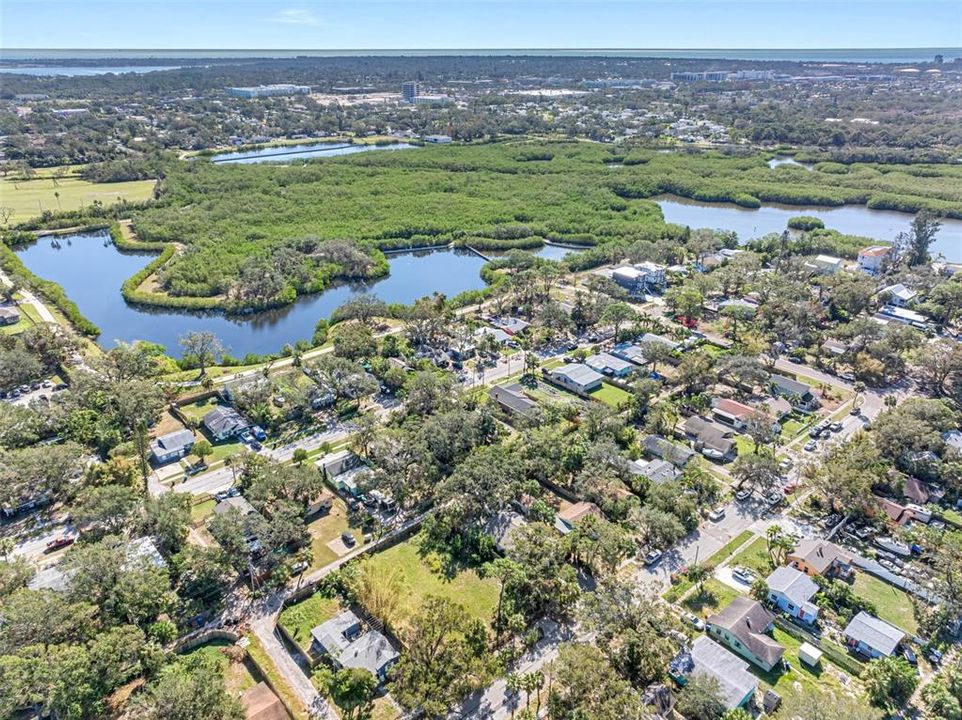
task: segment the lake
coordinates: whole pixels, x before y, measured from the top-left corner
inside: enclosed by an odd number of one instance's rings
[[[231,355],[241,357],[248,353],[265,354],[277,352],[287,343],[311,339],[317,320],[329,317],[334,310],[348,300],[361,294],[369,293],[389,303],[411,304],[421,297],[438,292],[450,297],[465,291],[485,287],[479,273],[485,261],[469,251],[447,249],[389,254],[390,276],[372,282],[341,284],[320,293],[301,297],[291,306],[244,316],[230,316],[215,312],[184,312],[167,309],[151,309],[127,304],[120,292],[121,284],[151,260],[152,254],[120,252],[109,240],[106,231],[55,238],[45,237],[16,251],[28,268],[40,277],[58,282],[84,315],[101,328],[100,344],[108,348],[120,341],[145,340],[163,345],[171,356],[180,357],[179,339],[189,331],[212,331],[219,337]]]
[[[693,228],[708,228],[735,231],[740,241],[744,242],[773,232],[780,233],[786,229],[788,218],[801,215],[818,217],[830,228],[846,234],[858,235],[891,242],[899,232],[908,230],[913,218],[912,214],[886,210],[875,210],[856,205],[828,207],[793,206],[770,204],[757,209],[744,208],[730,203],[706,203],[673,196],[659,196],[653,199],[661,208],[666,222],[689,226]],[[941,228],[931,249],[933,256],[941,254],[950,262],[962,262],[962,220],[943,219]]]
[[[289,162],[296,159],[338,156],[378,150],[401,150],[414,148],[419,146],[403,143],[394,143],[385,145],[363,144],[308,143],[293,145],[267,147],[255,150],[222,153],[209,157],[212,162],[220,164],[246,164],[272,162]]]

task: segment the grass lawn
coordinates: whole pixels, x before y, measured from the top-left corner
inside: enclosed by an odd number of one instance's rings
[[[767,539],[763,537],[759,537],[743,550],[733,557],[729,564],[733,567],[740,566],[751,568],[763,578],[768,576],[774,569],[770,563],[767,547]]]
[[[350,529],[359,544],[363,544],[363,533],[359,524],[350,524],[346,505],[341,499],[336,497],[330,511],[309,523],[307,529],[311,536],[312,561],[310,571],[329,564],[337,559],[338,555],[327,544],[339,537],[344,532]]]
[[[191,522],[195,525],[202,525],[212,513],[217,501],[213,499],[209,499],[200,503],[193,505],[191,509]]]
[[[918,630],[918,625],[914,612],[914,608],[908,593],[865,572],[857,572],[854,583],[853,590],[857,596],[873,603],[877,610],[878,617],[893,624],[912,635],[916,634]]]
[[[215,640],[183,653],[184,657],[199,655],[215,658],[224,669],[227,691],[234,695],[240,695],[261,681],[261,674],[254,663],[247,659],[242,662],[233,662],[221,651],[232,645],[227,641]]]
[[[591,397],[617,409],[632,397],[628,392],[608,383],[602,383],[601,387],[591,393]]]
[[[363,561],[378,567],[380,571],[399,570],[404,588],[401,616],[411,616],[427,597],[432,595],[447,598],[462,605],[470,615],[481,619],[489,625],[496,610],[499,591],[497,582],[491,578],[482,579],[473,568],[458,569],[451,577],[445,574],[442,558],[434,553],[423,553],[420,546],[421,536],[416,536],[411,539],[371,556]]]
[[[216,396],[206,399],[197,401],[193,403],[182,405],[178,408],[183,415],[200,422],[207,413],[219,406]]]
[[[43,211],[75,210],[99,200],[106,206],[114,204],[120,199],[138,202],[150,199],[156,182],[149,180],[109,183],[93,183],[74,177],[65,177],[55,186],[52,179],[37,179],[15,182],[11,177],[0,181],[4,205],[13,209],[11,222],[15,223],[41,215]]]
[[[681,603],[687,610],[697,615],[706,617],[727,606],[730,602],[739,597],[739,593],[734,589],[712,577],[704,583],[704,593],[700,594],[696,590]]]
[[[740,457],[754,453],[755,449],[755,444],[748,436],[737,434],[735,438],[738,454]]]
[[[796,438],[812,424],[812,419],[805,421],[794,419],[790,417],[782,425],[781,438],[783,442],[787,442]]]
[[[287,607],[280,614],[278,622],[306,653],[309,649],[312,641],[311,630],[318,625],[334,617],[342,608],[338,599],[325,597],[318,592],[306,599]]]
[[[962,526],[962,513],[950,508],[942,508],[939,512],[944,519],[958,526]]]

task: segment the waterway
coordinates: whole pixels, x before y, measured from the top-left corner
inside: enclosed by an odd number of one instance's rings
[[[209,157],[212,162],[220,164],[247,164],[273,162],[289,162],[300,159],[338,156],[370,151],[387,150],[401,150],[415,148],[419,146],[403,143],[379,144],[360,144],[307,143],[292,145],[267,147],[254,150],[222,153]]]
[[[9,74],[19,74],[40,77],[74,77],[132,73],[140,74],[177,69],[181,66],[143,66],[139,65],[123,66],[67,66],[63,65],[31,66],[0,66],[0,73]]]
[[[27,267],[40,277],[58,282],[84,315],[101,328],[100,344],[110,348],[120,341],[145,340],[163,345],[169,354],[176,357],[182,353],[178,340],[190,331],[210,331],[216,334],[232,356],[242,357],[248,353],[264,354],[276,352],[287,343],[311,339],[316,323],[351,298],[368,293],[390,303],[410,304],[422,297],[438,292],[450,297],[465,291],[485,287],[479,271],[486,261],[469,251],[447,249],[389,254],[390,276],[371,282],[342,284],[320,293],[301,297],[291,306],[242,316],[229,316],[214,312],[183,312],[166,309],[151,309],[127,304],[120,292],[122,282],[140,270],[154,256],[141,253],[120,252],[110,241],[106,232],[43,238],[17,251]]]
[[[874,210],[858,205],[835,207],[790,206],[773,204],[754,209],[745,208],[729,203],[706,203],[673,196],[659,196],[654,199],[661,208],[666,221],[695,228],[710,228],[736,232],[740,242],[744,243],[769,233],[780,233],[786,229],[788,218],[801,215],[818,217],[830,228],[846,234],[858,235],[873,239],[892,242],[898,233],[908,230],[913,219],[912,214],[886,210]],[[941,254],[950,262],[962,262],[962,220],[944,219],[931,249],[933,257]]]

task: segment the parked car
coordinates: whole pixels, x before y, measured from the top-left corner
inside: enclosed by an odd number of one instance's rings
[[[263,447],[262,443],[257,440],[252,440],[250,444],[252,449],[255,451],[260,451]]]
[[[942,652],[934,648],[929,650],[927,656],[929,660],[933,665],[937,665],[941,664],[943,657]]]
[[[822,431],[817,425],[810,430],[809,435],[813,440],[821,437]]]
[[[789,483],[783,487],[783,493],[787,495],[795,492],[798,488],[798,483]]]
[[[858,407],[853,407],[850,411],[850,415],[857,416],[861,414],[861,409]]]
[[[837,433],[842,431],[843,427],[840,422],[832,422],[829,427],[832,432]]]
[[[300,561],[291,566],[291,572],[294,576],[302,573],[309,568],[309,564],[305,561]]]
[[[781,472],[785,472],[791,469],[794,464],[792,460],[787,457],[779,462],[778,467]]]
[[[696,615],[692,614],[685,615],[685,620],[694,628],[699,631],[704,631],[706,626],[704,620]]]
[[[250,431],[245,431],[240,434],[240,439],[243,443],[248,444],[252,442],[254,438]]]
[[[726,512],[724,507],[718,507],[713,509],[709,512],[708,517],[711,521],[716,522],[720,520],[725,517]]]
[[[766,497],[766,501],[771,505],[777,505],[783,502],[784,499],[782,494],[777,491],[773,491],[768,495]]]
[[[914,666],[917,665],[917,657],[915,653],[908,647],[904,647],[902,650],[902,654],[905,660],[910,664]]]
[[[348,547],[352,547],[356,544],[356,540],[351,532],[344,531],[341,535],[342,542]]]
[[[75,542],[76,538],[72,536],[62,535],[52,540],[46,544],[44,552],[47,553],[53,552],[62,548],[69,546]]]
[[[757,576],[751,569],[742,567],[737,567],[732,570],[732,577],[743,583],[750,585],[754,582]]]
[[[702,455],[708,459],[713,460],[721,460],[724,458],[724,454],[722,452],[715,449],[706,447],[702,449]]]
[[[267,436],[263,428],[257,425],[256,425],[251,428],[250,432],[256,440],[261,441],[265,440]]]
[[[808,452],[812,452],[816,450],[818,446],[816,440],[812,440],[804,445],[804,450]]]
[[[651,550],[645,555],[644,560],[644,564],[647,566],[652,566],[656,564],[663,556],[663,552],[659,550]]]
[[[752,494],[752,490],[748,489],[742,489],[735,494],[735,499],[740,502],[744,502],[750,498]]]

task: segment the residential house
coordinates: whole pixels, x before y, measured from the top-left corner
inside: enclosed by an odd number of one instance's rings
[[[780,397],[771,397],[761,401],[754,407],[766,413],[777,422],[781,422],[786,417],[791,414],[793,408],[790,402],[784,398]]]
[[[600,388],[604,380],[604,376],[585,364],[572,363],[552,369],[544,369],[543,374],[550,382],[585,397],[591,392]]]
[[[887,298],[887,303],[896,307],[905,308],[909,306],[918,296],[918,292],[907,288],[903,283],[897,283],[886,287],[880,290],[878,294],[880,297]]]
[[[600,519],[605,519],[599,507],[591,502],[581,501],[573,504],[557,513],[556,517],[555,526],[562,534],[567,534],[573,530],[575,525],[590,515]]]
[[[795,408],[808,411],[816,409],[819,405],[819,401],[812,392],[810,387],[806,384],[785,376],[773,373],[769,377],[770,388],[773,395],[787,398]]]
[[[511,340],[511,336],[501,328],[482,327],[475,330],[474,335],[479,338],[485,335],[491,335],[499,344],[503,345]]]
[[[883,324],[889,324],[893,322],[910,326],[923,331],[929,328],[928,316],[916,311],[892,305],[884,305],[873,318],[877,321]]]
[[[780,610],[805,623],[812,624],[818,619],[819,608],[811,602],[811,598],[819,591],[818,585],[809,576],[794,568],[786,565],[778,568],[767,577],[766,581],[769,591],[768,599]]]
[[[625,342],[615,345],[611,351],[611,355],[622,360],[638,365],[646,365],[647,361],[642,348],[632,343]]]
[[[11,306],[0,307],[0,326],[7,326],[16,325],[20,320],[20,313],[18,308]]]
[[[203,424],[215,442],[224,441],[241,433],[251,425],[237,411],[230,407],[220,406],[206,413],[203,418]]]
[[[724,248],[716,252],[700,256],[694,264],[695,268],[698,272],[705,272],[726,263],[744,251],[739,249],[734,249]]]
[[[164,464],[184,457],[191,451],[195,440],[193,431],[186,429],[182,429],[161,436],[152,441],[149,446],[152,460],[157,464]]]
[[[629,464],[628,469],[632,474],[646,477],[654,483],[659,484],[675,480],[681,477],[682,472],[670,462],[662,459],[647,460],[639,459]]]
[[[643,440],[642,445],[644,450],[647,455],[670,462],[677,468],[683,468],[695,457],[696,453],[689,448],[674,443],[661,436],[655,435],[647,435]]]
[[[64,592],[69,588],[71,579],[76,571],[72,569],[64,569],[58,564],[38,570],[27,583],[27,587],[31,590],[50,590],[56,592]]]
[[[338,491],[354,496],[360,495],[360,490],[357,483],[358,475],[367,472],[368,468],[361,457],[347,449],[323,457],[314,464],[317,468]]]
[[[222,399],[229,403],[235,403],[239,397],[245,394],[257,393],[265,395],[270,393],[270,381],[262,375],[259,374],[252,377],[237,380],[226,384],[220,389],[219,393]]]
[[[262,681],[245,691],[241,697],[241,701],[244,711],[246,720],[290,720],[290,716],[282,702],[269,686]]]
[[[746,430],[754,418],[768,416],[767,410],[752,407],[743,403],[727,398],[712,398],[712,417],[717,422],[731,427],[740,432]],[[780,424],[769,416],[772,432],[780,432]]]
[[[949,431],[943,432],[941,436],[946,448],[946,452],[953,452],[962,456],[962,431],[956,430],[951,430]]]
[[[633,364],[612,354],[602,352],[590,356],[585,359],[585,364],[594,370],[608,376],[621,378],[630,374],[635,369]]]
[[[681,346],[681,344],[661,335],[650,333],[645,333],[635,340],[643,347],[645,343],[659,343],[665,345],[673,350],[678,350]]]
[[[745,597],[739,596],[720,612],[709,617],[706,622],[706,630],[710,637],[733,650],[767,672],[772,670],[782,659],[785,648],[768,635],[774,624],[775,616],[758,602]]]
[[[863,655],[871,658],[888,657],[893,655],[905,636],[903,631],[892,625],[861,610],[850,622],[843,632],[848,647]]]
[[[518,318],[511,317],[501,323],[500,327],[504,332],[513,337],[525,331],[531,324]]]
[[[812,258],[808,259],[804,264],[805,267],[819,274],[835,274],[843,268],[845,260],[832,256],[820,254]]]
[[[382,682],[386,679],[388,670],[399,660],[400,655],[383,634],[376,630],[363,631],[362,623],[353,611],[347,610],[311,630],[312,640],[311,650],[328,657],[336,669],[349,668],[361,668],[369,671]]]
[[[802,539],[786,557],[787,563],[796,569],[810,576],[819,575],[828,578],[847,578],[853,573],[853,557],[849,552],[826,540],[818,539]]]
[[[728,298],[717,303],[717,313],[722,314],[729,308],[737,308],[747,316],[752,317],[757,313],[758,308],[757,304],[741,298]]]
[[[837,357],[845,354],[849,348],[848,344],[838,340],[829,338],[822,343],[821,348],[825,354]]]
[[[646,293],[663,289],[666,283],[666,266],[647,261],[633,265],[621,266],[612,271],[612,279],[631,293],[635,295],[642,295]]]
[[[500,385],[492,386],[487,393],[507,413],[524,417],[530,417],[538,411],[538,403],[524,394],[522,386],[516,382],[508,385]]]
[[[670,674],[682,685],[686,684],[688,677],[695,676],[714,678],[718,682],[722,702],[727,710],[750,705],[753,699],[759,684],[758,678],[750,672],[748,663],[706,635],[699,635],[693,642],[690,650],[684,651],[671,662]]]
[[[863,271],[874,275],[880,272],[888,256],[892,250],[892,246],[872,246],[860,249],[857,260],[859,268]]]
[[[229,497],[217,502],[213,509],[214,514],[219,515],[227,513],[233,510],[237,511],[242,516],[248,516],[256,513],[256,510],[247,499],[240,495]]]
[[[526,521],[520,513],[510,510],[502,510],[487,520],[483,528],[484,532],[493,539],[499,552],[504,553],[513,548],[515,543],[514,535],[516,531],[525,525]]]
[[[334,499],[334,495],[330,492],[326,490],[321,490],[318,494],[313,497],[307,502],[304,513],[304,516],[308,518],[323,513],[329,512],[333,506]]]
[[[737,444],[730,429],[712,423],[698,416],[692,416],[687,419],[683,425],[683,431],[686,437],[693,442],[695,449],[707,456],[716,456],[715,459],[724,460],[732,460],[737,454]]]

